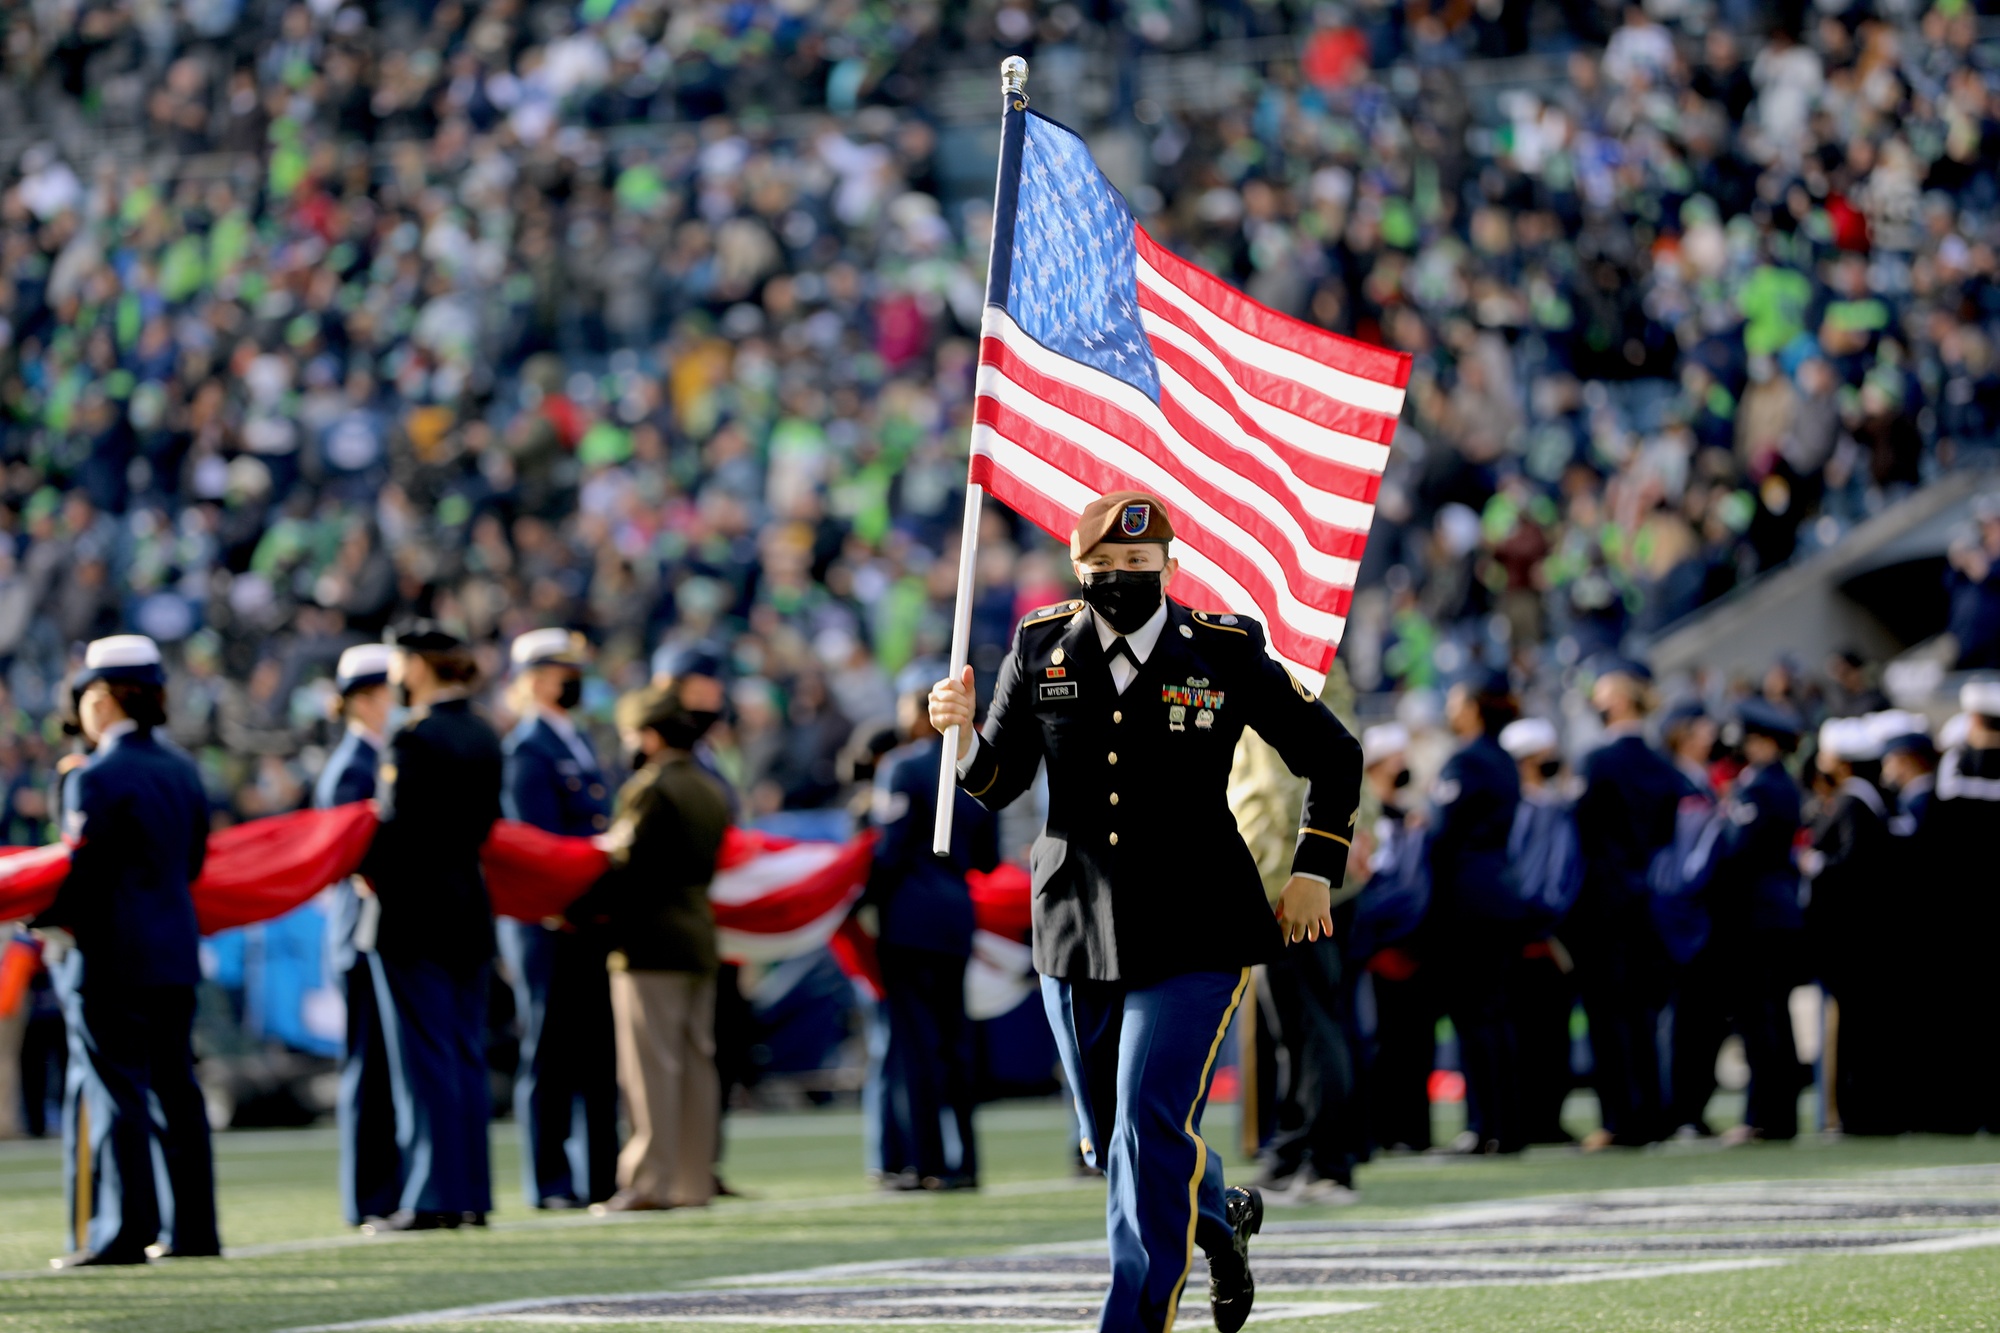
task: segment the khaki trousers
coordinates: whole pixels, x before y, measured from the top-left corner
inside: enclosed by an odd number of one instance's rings
[[[0,1140],[23,1137],[21,1059],[28,1021],[30,997],[24,996],[18,1012],[10,1017],[0,1017]]]
[[[617,1054],[617,1074],[632,1132],[619,1157],[617,1178],[620,1188],[674,1207],[704,1205],[714,1193],[714,1161],[719,1115],[719,1082],[714,1059],[716,976],[679,972],[613,971],[610,979]]]

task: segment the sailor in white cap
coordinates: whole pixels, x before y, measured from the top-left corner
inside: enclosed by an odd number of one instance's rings
[[[507,964],[523,1031],[515,1091],[516,1118],[522,1129],[523,1187],[529,1207],[553,1209],[577,1208],[609,1200],[616,1190],[618,1089],[606,942],[598,932],[501,918],[495,922],[501,955]],[[597,756],[572,716],[580,704],[588,648],[580,634],[559,627],[525,632],[512,641],[509,654],[515,675],[511,696],[519,722],[506,739],[503,806],[508,817],[560,835],[591,837],[607,829],[611,792]]]
[[[1370,1138],[1384,1147],[1422,1151],[1432,1146],[1428,1081],[1435,1064],[1436,1011],[1418,955],[1407,943],[1429,904],[1413,859],[1421,856],[1421,841],[1404,823],[1413,805],[1409,730],[1398,722],[1371,725],[1362,732],[1365,786],[1381,809],[1371,828],[1367,884],[1354,902],[1352,922],[1337,923],[1353,968],[1368,970],[1376,1013],[1375,1053],[1361,1080]]]
[[[1527,942],[1509,988],[1514,1019],[1519,1108],[1524,1141],[1535,1144],[1572,1142],[1572,1137],[1562,1126],[1560,1112],[1575,1082],[1571,1064],[1571,1019],[1577,999],[1569,957],[1551,927]],[[1548,719],[1530,716],[1512,722],[1499,734],[1499,745],[1516,761],[1521,779],[1522,807],[1517,820],[1553,821],[1572,820],[1563,788],[1563,761],[1557,729]]]
[[[329,890],[328,949],[330,972],[341,980],[346,1000],[346,1029],[335,1111],[340,1140],[339,1184],[343,1213],[351,1226],[396,1212],[403,1185],[396,1135],[394,1099],[385,1032],[395,1024],[387,986],[379,985],[373,946],[379,903],[359,877],[349,877]],[[386,746],[391,708],[389,673],[394,650],[386,644],[364,643],[344,650],[335,668],[336,716],[344,730],[314,786],[313,805],[318,810],[375,798],[378,766]]]
[[[68,1029],[70,1075],[65,1100],[65,1171],[76,1250],[56,1267],[146,1263],[151,1252],[187,1257],[219,1255],[209,1128],[191,1057],[199,935],[190,887],[204,863],[208,825],[207,797],[193,761],[155,732],[165,723],[165,675],[158,646],[144,635],[119,635],[92,642],[71,687],[77,720],[94,753],[65,779],[63,835],[72,848],[69,872],[54,902],[34,925],[75,948],[49,951]],[[169,1197],[159,1197],[160,1163]]]
[[[1812,850],[1801,860],[1813,879],[1805,922],[1820,979],[1838,1006],[1834,1035],[1834,1098],[1841,1129],[1850,1134],[1895,1134],[1905,1129],[1904,1030],[1906,1019],[1894,979],[1895,948],[1886,937],[1894,919],[1880,897],[1894,864],[1887,806],[1874,782],[1882,752],[1881,739],[1865,717],[1827,719],[1819,730],[1814,785],[1821,798],[1821,812],[1812,829]]]

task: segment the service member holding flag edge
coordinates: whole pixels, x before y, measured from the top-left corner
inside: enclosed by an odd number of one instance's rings
[[[1085,1158],[1106,1171],[1113,1278],[1099,1327],[1107,1333],[1156,1333],[1171,1328],[1197,1243],[1209,1256],[1211,1301],[1218,1329],[1231,1333],[1247,1319],[1253,1294],[1247,1242],[1262,1220],[1256,1192],[1224,1188],[1221,1164],[1199,1135],[1216,1056],[1254,965],[1276,959],[1287,941],[1313,940],[1330,931],[1330,883],[1344,872],[1361,777],[1360,748],[1338,721],[1266,652],[1262,625],[1246,616],[1186,609],[1164,597],[1178,569],[1167,507],[1151,494],[1117,491],[1084,508],[1070,542],[1083,596],[1027,615],[1002,666],[984,730],[974,735],[971,670],[935,685],[928,706],[937,729],[958,728],[957,775],[968,794],[995,811],[1014,801],[1048,760],[1049,819],[1032,853],[1034,956],[1052,1026],[1087,1134]],[[1254,863],[1226,803],[1226,783],[1239,734],[1254,728],[1310,786],[1295,860],[1274,921]]]

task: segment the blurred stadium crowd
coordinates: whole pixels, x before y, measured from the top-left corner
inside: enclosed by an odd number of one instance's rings
[[[1219,110],[1115,94],[1105,118],[1146,145],[1129,192],[1148,229],[1281,309],[1418,355],[1343,659],[1365,697],[1441,687],[1483,657],[1557,687],[1591,654],[1663,625],[2000,440],[2000,294],[1991,226],[2000,197],[2000,93],[1976,12],[1959,0],[1748,15],[1674,3],[1615,12],[1433,6],[637,3],[42,0],[11,10],[5,46],[10,95],[43,118],[141,126],[145,154],[75,163],[37,143],[13,165],[0,201],[0,622],[8,840],[38,837],[52,687],[81,640],[129,627],[171,646],[176,737],[201,756],[218,801],[242,817],[297,806],[316,763],[334,654],[399,614],[430,613],[489,646],[538,623],[580,626],[600,645],[599,714],[666,640],[715,639],[738,667],[729,757],[756,810],[817,808],[838,798],[835,758],[856,723],[888,714],[893,673],[945,643],[989,205],[942,198],[930,76],[942,60],[1148,49],[1275,34],[1300,55],[1243,66]],[[1067,579],[1044,541],[994,516],[982,557],[975,662],[991,666],[1020,609],[1053,599]],[[1955,550],[1953,620],[1964,666],[2000,663],[2000,523]],[[1563,74],[1481,116],[1449,69],[1456,58],[1526,49],[1566,56]]]
[[[195,754],[225,819],[298,808],[338,731],[328,720],[336,656],[401,616],[428,615],[473,639],[495,683],[512,636],[543,624],[582,628],[597,647],[584,705],[600,728],[661,651],[713,643],[733,665],[731,712],[710,743],[754,815],[842,810],[850,738],[893,711],[895,674],[946,646],[990,203],[947,187],[939,70],[1024,53],[1044,68],[1229,42],[1260,55],[1214,72],[1226,95],[1164,101],[1123,80],[1104,92],[1103,129],[1139,146],[1121,183],[1147,229],[1280,310],[1417,356],[1342,658],[1358,712],[1399,715],[1442,757],[1441,689],[1483,667],[1510,664],[1531,708],[1562,718],[1572,754],[1596,736],[1581,669],[1850,527],[1943,470],[2000,453],[1999,49],[1967,1],[1753,6],[1660,0],[1643,8],[1268,0],[973,4],[484,0],[33,0],[0,18],[15,159],[0,182],[0,838],[44,841],[59,682],[85,639],[134,629],[167,647],[173,736]],[[981,544],[973,660],[989,677],[1022,611],[1065,595],[1070,577],[1054,544],[992,512]],[[1960,667],[2000,666],[2000,508],[1952,548],[1951,625]],[[1756,692],[1818,718],[1878,706],[1866,664],[1785,662],[1763,681],[1703,681],[1709,704]],[[1489,103],[1465,94],[1459,60],[1528,54],[1544,72]],[[42,130],[117,129],[118,154],[67,156]]]

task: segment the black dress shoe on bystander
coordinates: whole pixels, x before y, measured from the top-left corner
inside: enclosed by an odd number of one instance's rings
[[[378,1234],[459,1228],[466,1216],[460,1212],[422,1211],[401,1209],[387,1217],[364,1221],[361,1228],[363,1234]]]
[[[50,1260],[51,1268],[59,1270],[104,1266],[127,1266],[144,1265],[148,1263],[148,1256],[143,1250],[129,1251],[76,1252]]]

